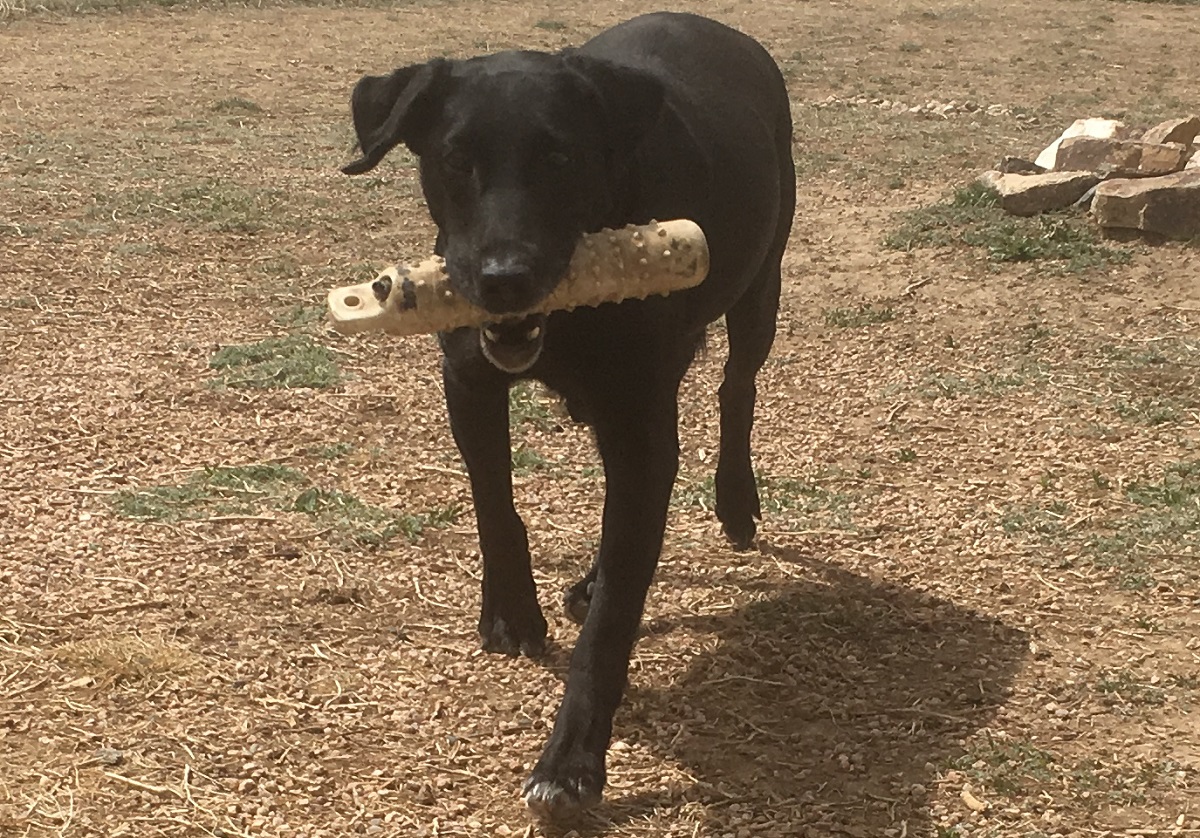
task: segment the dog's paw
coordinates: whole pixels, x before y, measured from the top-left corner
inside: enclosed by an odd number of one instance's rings
[[[594,589],[594,581],[589,577],[582,580],[567,590],[564,596],[564,610],[568,617],[577,624],[582,625],[587,618]]]
[[[563,821],[574,817],[598,804],[602,798],[603,778],[585,770],[567,771],[560,777],[546,777],[536,770],[523,789],[523,799],[527,806],[538,819],[549,821]]]
[[[522,654],[532,658],[541,656],[545,650],[547,630],[547,623],[539,609],[534,612],[519,617],[508,617],[494,616],[481,620],[479,627],[482,647],[485,651],[499,653],[514,657]]]
[[[757,529],[754,519],[751,517],[737,523],[722,522],[722,531],[731,544],[735,551],[747,551],[753,546]]]
[[[748,550],[753,544],[757,529],[756,522],[762,518],[761,505],[753,472],[748,467],[743,470],[725,467],[723,462],[717,467],[715,507],[716,515],[722,526],[723,532],[736,550]]]
[[[752,474],[747,479],[735,480],[729,478],[719,479],[717,484],[716,513],[718,519],[721,523],[723,532],[735,550],[741,551],[750,549],[753,544],[757,529],[756,521],[761,519],[761,506]]]

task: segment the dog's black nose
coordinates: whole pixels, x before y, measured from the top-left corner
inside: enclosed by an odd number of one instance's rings
[[[489,311],[497,314],[519,312],[527,309],[536,301],[533,272],[527,264],[514,258],[485,258],[481,266],[480,301],[483,307]]]

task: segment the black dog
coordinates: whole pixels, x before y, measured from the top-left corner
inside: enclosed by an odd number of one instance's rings
[[[547,626],[537,599],[525,527],[513,505],[507,392],[517,378],[537,378],[562,396],[572,417],[592,426],[605,469],[606,488],[601,543],[592,570],[566,593],[566,609],[582,625],[553,733],[523,792],[537,814],[555,817],[598,802],[606,781],[605,758],[645,600],[661,551],[669,500],[678,465],[677,398],[679,385],[711,322],[726,316],[729,352],[720,389],[720,448],[716,479],[716,513],[728,538],[740,549],[750,546],[761,514],[749,447],[758,372],[773,343],[784,253],[796,204],[789,97],[778,66],[756,41],[719,23],[695,15],[660,13],[637,17],[559,55],[517,50],[463,61],[439,59],[358,81],[352,96],[353,121],[364,156],[342,170],[349,174],[367,172],[400,142],[419,157],[422,186],[455,290],[496,317],[482,329],[461,329],[440,335],[450,425],[469,472],[484,568],[479,629],[485,650],[535,656],[543,650]],[[712,264],[706,282],[683,293],[548,315],[521,316],[559,283],[582,233],[669,218],[691,218],[704,229]]]

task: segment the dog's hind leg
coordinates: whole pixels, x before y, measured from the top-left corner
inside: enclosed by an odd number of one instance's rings
[[[792,123],[786,105],[781,110],[776,134],[779,198],[774,235],[770,248],[757,274],[741,297],[725,314],[729,351],[722,384],[719,389],[720,425],[719,457],[715,480],[716,512],[724,532],[736,549],[749,549],[756,533],[756,520],[761,519],[761,506],[751,459],[750,441],[757,395],[756,378],[774,343],[781,288],[782,261],[787,247],[796,207],[796,181],[792,150]],[[787,91],[780,91],[785,103]]]
[[[715,481],[716,513],[724,532],[736,549],[749,549],[756,532],[756,519],[761,518],[761,506],[751,460],[750,440],[757,392],[756,377],[768,355],[774,340],[781,285],[782,248],[769,255],[758,275],[742,297],[726,314],[726,322],[729,351],[719,392],[720,414],[720,449]]]
[[[537,600],[526,529],[513,504],[507,382],[501,375],[460,376],[444,364],[444,385],[452,433],[468,469],[483,561],[482,605],[479,628],[483,649],[513,655],[537,656],[543,651],[547,625]]]

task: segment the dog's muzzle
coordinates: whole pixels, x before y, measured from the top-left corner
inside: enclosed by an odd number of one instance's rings
[[[525,317],[483,324],[480,330],[480,344],[483,354],[493,366],[506,373],[517,374],[525,372],[535,364],[542,353],[547,316],[543,314],[532,314]]]

